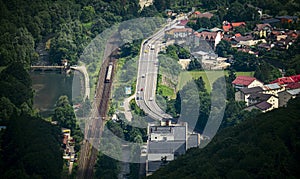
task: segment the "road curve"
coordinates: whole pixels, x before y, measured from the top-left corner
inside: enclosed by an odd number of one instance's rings
[[[171,118],[173,117],[166,113],[158,106],[155,99],[157,82],[158,66],[158,53],[160,50],[160,46],[159,48],[160,41],[164,36],[164,32],[165,28],[162,28],[152,36],[142,42],[140,51],[140,55],[138,65],[138,72],[136,88],[136,102],[141,109],[144,110],[147,115],[156,120],[160,120],[164,118]],[[177,22],[173,21],[165,26],[166,27],[176,23]]]

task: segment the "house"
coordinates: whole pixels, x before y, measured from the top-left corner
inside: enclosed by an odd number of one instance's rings
[[[257,58],[259,53],[260,52],[256,52],[252,51],[252,49],[248,46],[243,46],[240,44],[235,45],[237,46],[232,45],[232,47],[238,47],[237,51],[251,54],[256,55]],[[243,48],[240,48],[241,47]]]
[[[223,25],[222,28],[224,32],[228,32],[232,30],[232,27],[230,23],[227,23]]]
[[[238,89],[245,88],[251,88],[259,86],[262,87],[263,85],[263,83],[256,79],[257,78],[246,76],[238,76],[232,83],[234,87],[234,88]]]
[[[270,94],[275,96],[278,97],[278,93],[285,90],[285,87],[281,86],[276,83],[272,83],[274,84],[267,84],[263,86],[263,93],[266,94]]]
[[[250,111],[252,111],[254,109],[262,111],[260,112],[265,112],[269,111],[269,110],[272,106],[271,104],[265,101],[261,102],[257,104],[250,106],[246,108],[245,109],[245,110]]]
[[[290,31],[286,32],[288,38],[295,40],[296,39],[300,36],[300,31],[296,30],[288,30]]]
[[[186,150],[190,148],[199,146],[200,142],[200,134],[194,133],[188,133],[188,123],[184,122],[177,124],[173,124],[170,120],[165,122],[162,121],[160,125],[154,124],[148,124],[148,133],[146,161],[146,176],[150,175],[162,166],[171,161],[175,159],[181,155],[185,154]]]
[[[271,50],[272,47],[273,49],[274,45],[275,44],[271,45],[273,44],[261,43],[259,45],[258,43],[258,48],[263,48],[267,50],[267,51]]]
[[[239,44],[241,45],[250,46],[254,46],[258,44],[258,43],[262,43],[266,44],[267,43],[265,39],[261,39],[255,40],[252,39],[248,40],[241,40],[241,38],[239,38],[239,42],[240,40]]]
[[[254,34],[255,34],[261,38],[265,38],[270,35],[270,34],[272,30],[272,26],[268,23],[264,23],[266,24],[256,24],[256,27],[254,29]]]
[[[245,27],[246,25],[246,23],[244,22],[234,22],[230,23],[226,21],[224,21],[223,24],[222,29],[223,27],[224,32],[229,32],[233,30],[235,29],[233,28],[241,27]]]
[[[214,14],[210,13],[211,12],[207,12],[201,13],[200,11],[196,11],[189,17],[192,18],[206,18],[211,19],[209,18],[213,17]]]
[[[248,110],[250,111],[253,109],[257,109],[263,111],[261,112],[266,112],[272,110],[279,107],[279,102],[278,97],[275,96],[270,94],[257,93],[253,93],[248,97],[248,101],[249,107],[248,107],[244,110]]]
[[[233,28],[240,27],[246,27],[246,23],[244,22],[232,22],[231,24]]]
[[[167,38],[175,38],[173,39],[183,38],[187,37],[192,34],[193,30],[194,29],[188,28],[174,28],[167,30],[165,33]]]
[[[215,48],[220,41],[222,40],[223,34],[220,32],[212,32],[208,29],[199,29],[198,31],[200,32],[195,32],[194,34],[194,38],[198,41],[204,40],[213,48]]]
[[[237,101],[241,101],[245,102],[246,106],[249,106],[249,103],[248,98],[249,98],[251,94],[258,93],[262,92],[263,90],[263,88],[259,86],[251,88],[243,88],[236,92],[235,95],[235,100]]]
[[[231,39],[231,41],[234,43],[232,44],[237,44],[241,42],[243,43],[243,42],[252,40],[255,38],[253,36],[249,34],[250,35],[243,36],[239,36],[238,34],[238,36]]]
[[[223,30],[219,28],[215,27],[209,30],[212,32],[223,32]]]
[[[280,20],[273,18],[267,18],[269,19],[265,19],[261,22],[264,24],[269,24],[274,27],[274,26],[278,26],[280,24]]]
[[[296,82],[294,83],[290,83],[286,85],[285,86],[286,89],[296,89],[300,88],[300,83]]]
[[[296,16],[277,16],[276,19],[279,19],[281,23],[293,23],[298,21],[298,17]]]
[[[61,129],[63,138],[62,141],[62,147],[64,151],[63,154],[63,159],[67,160],[69,168],[69,175],[72,171],[73,163],[74,163],[76,159],[77,161],[76,154],[74,146],[75,148],[75,141],[71,135],[71,130],[66,128],[63,128]]]
[[[186,26],[189,21],[188,19],[183,19],[185,20],[180,20],[177,26]]]
[[[295,75],[287,77],[282,77],[275,80],[269,83],[271,84],[276,83],[280,85],[286,85],[295,83],[299,83],[300,81],[300,73],[299,75]]]
[[[289,100],[292,99],[296,98],[298,94],[299,96],[300,92],[300,88],[296,89],[291,89],[278,93],[279,101],[279,107],[286,107]]]

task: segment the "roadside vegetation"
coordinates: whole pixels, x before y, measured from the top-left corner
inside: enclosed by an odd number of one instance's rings
[[[263,0],[217,0],[213,1],[209,0],[198,1],[192,0],[156,0],[153,5],[140,9],[138,0],[130,1],[117,0],[113,2],[105,0],[100,0],[96,2],[91,0],[81,1],[62,0],[52,1],[47,0],[35,1],[24,0],[6,1],[0,0],[1,21],[0,36],[0,125],[7,127],[0,133],[0,178],[64,178],[62,153],[61,148],[61,127],[68,127],[72,130],[77,141],[81,140],[81,135],[75,120],[71,102],[64,97],[58,100],[53,119],[58,121],[59,125],[53,125],[40,116],[33,108],[33,94],[31,81],[28,72],[30,66],[40,62],[39,53],[35,51],[38,44],[46,41],[45,51],[50,55],[47,63],[52,65],[61,64],[61,60],[66,59],[73,65],[77,64],[81,56],[85,56],[84,61],[90,74],[90,80],[93,97],[94,88],[100,67],[99,64],[101,53],[94,54],[89,51],[84,52],[85,47],[98,35],[114,24],[138,17],[168,17],[164,10],[171,9],[178,13],[190,11],[194,7],[202,12],[207,11],[215,12],[217,16],[210,21],[206,19],[198,19],[195,24],[190,24],[194,29],[205,26],[210,27],[225,20],[233,21],[246,21],[249,25],[244,29],[237,29],[236,33],[246,34],[248,30],[253,28],[258,18],[255,7],[261,7],[265,13],[275,16],[280,15],[299,15],[299,2],[291,0],[286,1],[280,0],[267,1]],[[255,119],[257,112],[251,112],[243,111],[244,104],[234,101],[234,91],[230,84],[239,72],[244,73],[249,72],[263,82],[269,82],[281,75],[277,68],[284,69],[287,75],[300,74],[300,49],[299,40],[285,51],[278,49],[268,51],[260,50],[260,58],[240,52],[235,51],[223,41],[217,46],[217,52],[220,56],[233,57],[235,61],[225,78],[227,95],[225,115],[220,129],[228,127],[212,145],[203,151],[195,150],[182,159],[185,166],[174,164],[169,165],[172,170],[181,166],[179,172],[162,172],[176,178],[182,176],[186,177],[198,172],[203,172],[195,176],[212,177],[220,176],[229,178],[240,177],[274,177],[297,176],[294,171],[298,170],[297,160],[298,152],[297,133],[298,99],[292,102],[290,107],[281,109],[259,116]],[[174,93],[179,79],[181,68],[176,61],[180,58],[189,58],[189,52],[176,46],[170,46],[165,55],[169,58],[160,58],[162,74],[158,92],[165,101],[166,111],[176,117],[180,116],[180,100],[183,95],[178,92],[183,90],[190,101],[182,101],[188,103],[200,95],[201,108],[190,108],[199,111],[200,115],[195,130],[201,132],[206,123],[210,110],[210,91],[218,81],[218,76],[214,77],[211,85],[201,71],[195,72],[191,70],[201,70],[201,65],[194,59],[189,67],[192,78],[186,83],[181,83]],[[122,49],[120,56],[128,66],[120,64],[120,69],[126,71],[125,77],[134,77],[134,64],[138,53],[140,41],[131,41],[132,34],[128,30],[121,33],[126,48]],[[145,129],[131,128],[126,124],[119,121],[110,121],[107,125],[112,130],[125,139],[139,143],[145,142]],[[117,162],[101,154],[95,169],[97,178],[116,177],[120,169]],[[292,24],[281,24],[279,27],[299,30],[299,22]],[[164,22],[158,21],[156,25],[150,25],[143,28],[152,32]],[[117,143],[113,146],[109,146],[110,150],[120,156],[120,149]],[[117,98],[123,98],[124,86],[116,89]],[[127,85],[134,87],[136,83],[126,81],[121,74],[120,80]],[[146,123],[135,113],[133,123]],[[193,84],[197,84],[198,92],[190,90]],[[112,111],[112,115],[118,107],[114,102]],[[238,152],[241,157],[238,161],[235,157]],[[103,45],[104,40],[100,38],[98,43]],[[140,153],[132,152],[131,156],[136,156]],[[255,136],[257,132],[261,132],[261,136]],[[84,106],[89,109],[89,102]],[[80,148],[77,142],[76,150]],[[233,165],[228,169],[223,167]],[[257,166],[254,160],[259,161]],[[167,70],[167,66],[173,70]]]
[[[166,166],[161,168],[149,178],[184,178],[238,178],[298,178],[300,174],[299,169],[299,134],[298,130],[300,113],[299,114],[300,97],[289,102],[288,108],[282,108],[248,119],[236,126],[232,126],[220,131],[214,138],[212,142],[202,149],[190,149],[186,154],[171,162]]]
[[[0,160],[0,178],[31,178],[35,177],[40,178],[60,178],[62,173],[63,165],[62,155],[60,146],[61,144],[61,129],[57,126],[51,124],[43,119],[33,108],[33,92],[31,88],[31,80],[28,73],[20,63],[12,63],[0,72],[0,125],[7,128],[1,131]]]
[[[176,91],[178,91],[182,89],[185,84],[189,81],[193,79],[196,79],[200,77],[202,78],[205,84],[205,86],[206,90],[210,93],[212,89],[212,84],[220,77],[224,76],[224,75],[228,76],[230,72],[229,70],[224,70],[226,71],[186,71],[181,73],[179,77],[179,82],[176,88]],[[235,75],[238,76],[249,76],[253,77],[254,76],[254,72],[235,72]]]

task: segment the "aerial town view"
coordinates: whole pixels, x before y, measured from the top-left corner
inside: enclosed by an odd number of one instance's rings
[[[54,178],[102,179],[179,178],[300,178],[300,0],[81,0],[0,0],[0,179]]]

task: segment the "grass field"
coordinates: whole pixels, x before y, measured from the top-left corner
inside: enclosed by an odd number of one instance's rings
[[[160,94],[161,93],[162,96],[170,96],[168,97],[174,98],[174,96],[176,97],[173,90],[171,89],[173,88],[167,87],[169,86],[161,85],[159,84],[157,88],[157,90]]]
[[[196,79],[200,77],[202,77],[203,80],[205,84],[205,86],[208,92],[210,93],[212,89],[211,88],[212,84],[219,78],[225,75],[228,75],[228,71],[193,71],[189,72],[188,71],[181,73],[179,77],[179,83],[178,83],[176,91],[178,91],[183,88],[184,85],[188,82],[194,78]],[[236,76],[253,76],[254,74],[254,72],[236,72]]]

